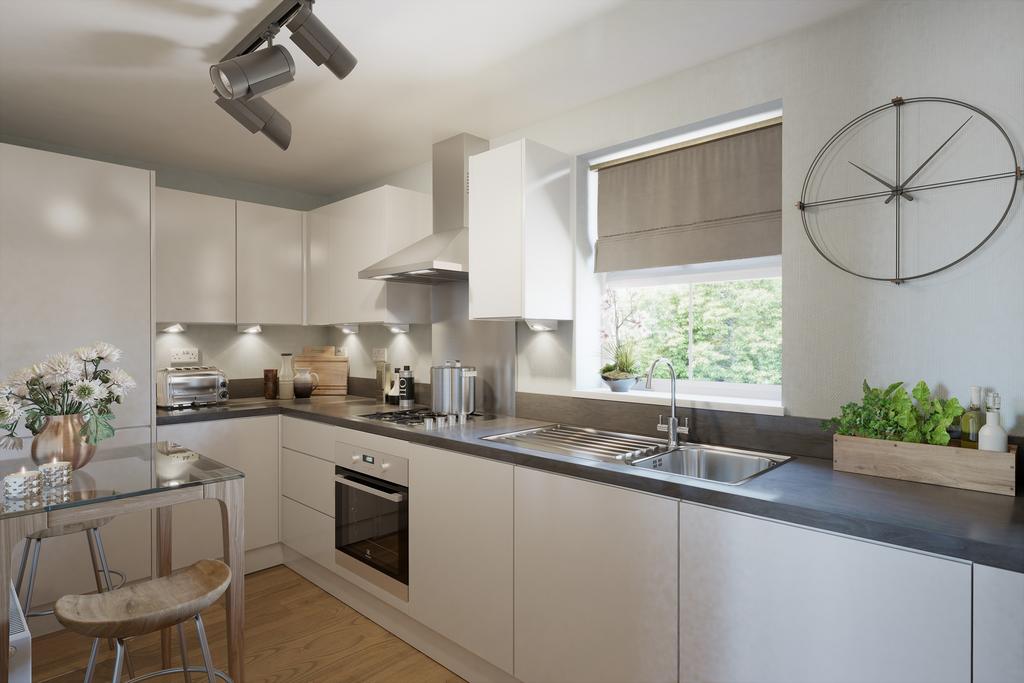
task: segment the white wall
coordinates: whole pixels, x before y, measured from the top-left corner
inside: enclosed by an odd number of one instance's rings
[[[385,325],[361,325],[357,334],[344,334],[338,328],[330,327],[329,343],[344,348],[349,358],[349,372],[351,377],[375,378],[376,367],[372,357],[372,349],[377,348],[387,348],[387,359],[392,368],[409,365],[413,371],[416,381],[420,383],[430,383],[431,349],[431,325],[411,325],[408,333],[393,334]]]
[[[491,140],[494,146],[525,136],[566,152],[579,155],[781,98],[784,109],[783,175],[784,401],[788,414],[816,417],[832,415],[842,403],[859,397],[861,379],[874,383],[925,380],[963,398],[972,383],[995,388],[1003,395],[1004,424],[1013,424],[1015,433],[1024,433],[1024,293],[1019,281],[1024,255],[1024,214],[1020,197],[1000,232],[980,252],[947,273],[898,287],[859,280],[840,272],[818,256],[806,238],[795,205],[808,164],[826,139],[850,118],[895,96],[935,95],[963,99],[989,112],[1007,129],[1019,152],[1024,134],[1024,40],[1024,2],[893,2],[874,4],[803,31],[661,79]],[[571,334],[562,330],[542,341],[536,335],[520,334],[519,391],[571,390],[571,373],[556,376],[551,358],[568,359]]]

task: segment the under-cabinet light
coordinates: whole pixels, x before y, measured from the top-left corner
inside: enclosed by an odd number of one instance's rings
[[[395,275],[387,274],[383,275],[374,276],[372,279],[382,280],[391,279],[395,277]]]
[[[558,327],[558,320],[527,319],[525,321],[530,330],[535,331],[555,331]]]
[[[260,324],[255,324],[253,325],[239,325],[237,328],[237,332],[245,334],[258,334],[262,332],[262,328]]]
[[[409,271],[406,275],[422,275],[433,274],[435,271],[432,269],[422,269],[420,270]]]
[[[408,333],[410,328],[409,324],[395,324],[387,326],[392,333],[399,334],[403,334]]]
[[[177,334],[182,333],[187,330],[187,325],[180,323],[173,323],[162,329],[162,333]]]
[[[359,324],[342,324],[340,325],[336,325],[334,326],[343,333],[347,335],[352,334],[357,334],[359,331]]]

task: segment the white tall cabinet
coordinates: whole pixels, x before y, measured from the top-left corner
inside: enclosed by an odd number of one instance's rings
[[[971,679],[971,563],[951,560],[687,503],[680,503],[679,666],[681,683],[727,681],[731,683],[783,681],[790,683],[862,683],[866,681],[899,681],[903,683],[969,683]]]
[[[514,483],[515,677],[525,683],[621,683],[625,681],[664,682],[677,681],[678,651],[678,503],[673,500],[516,466]]]
[[[236,207],[237,303],[237,322],[242,323],[285,324],[298,325],[303,324],[303,213],[296,210],[238,201]]]
[[[573,242],[570,215],[570,157],[530,140],[523,139],[469,157],[469,315],[471,319],[548,319],[571,320],[573,316]]]
[[[163,323],[236,323],[236,293],[235,200],[163,188],[155,188],[154,203],[155,246],[154,254],[155,272],[155,321]]]

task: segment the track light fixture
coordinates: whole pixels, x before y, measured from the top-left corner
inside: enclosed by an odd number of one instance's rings
[[[295,63],[285,47],[271,44],[281,27],[287,25],[297,46],[317,65],[324,65],[340,79],[346,77],[358,63],[356,59],[312,12],[312,0],[282,0],[259,24],[218,63],[210,67],[210,74],[217,96],[216,103],[252,133],[261,132],[283,150],[289,147],[291,136],[291,123],[260,96],[293,81],[295,73]]]

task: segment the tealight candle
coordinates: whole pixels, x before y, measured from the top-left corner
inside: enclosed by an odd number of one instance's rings
[[[39,466],[39,471],[42,475],[43,483],[44,488],[51,489],[67,487],[71,485],[72,465],[70,462],[64,462],[55,459],[48,463],[44,463]]]
[[[20,472],[12,473],[4,477],[4,497],[18,499],[37,496],[41,493],[41,485],[42,475],[37,471],[28,471],[23,467]]]

